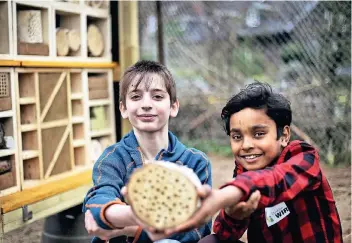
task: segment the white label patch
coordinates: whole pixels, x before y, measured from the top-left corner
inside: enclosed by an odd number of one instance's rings
[[[275,224],[281,220],[288,215],[289,215],[290,212],[288,208],[284,202],[282,202],[272,207],[269,207],[265,208],[265,212],[266,222],[268,226],[269,227]]]

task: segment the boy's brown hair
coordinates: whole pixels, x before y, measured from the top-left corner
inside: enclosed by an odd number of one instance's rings
[[[126,97],[128,89],[132,82],[136,81],[134,84],[136,89],[142,81],[146,80],[146,87],[149,87],[153,80],[152,74],[156,74],[160,76],[164,82],[167,91],[170,96],[170,100],[172,105],[177,100],[176,93],[176,89],[175,82],[169,70],[163,65],[157,62],[153,61],[141,60],[143,61],[139,61],[125,71],[122,78],[120,82],[119,101],[123,103],[124,107],[126,104]]]

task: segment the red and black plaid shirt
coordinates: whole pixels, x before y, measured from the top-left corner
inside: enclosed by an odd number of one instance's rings
[[[331,189],[326,178],[322,172],[319,165],[319,156],[316,150],[310,145],[301,141],[292,141],[282,152],[278,159],[273,165],[269,166],[264,169],[255,171],[245,171],[243,167],[236,163],[236,167],[234,173],[236,179],[224,186],[232,185],[242,189],[245,195],[241,200],[246,200],[253,191],[259,190],[261,194],[261,198],[257,210],[252,214],[250,218],[243,220],[236,220],[225,214],[223,209],[220,213],[215,221],[213,230],[221,240],[235,240],[240,239],[244,232],[248,229],[247,235],[249,243],[264,242],[297,243],[304,242],[325,243],[335,243],[342,242],[342,233],[340,221]],[[265,215],[265,207],[271,207],[284,201],[290,212],[284,219],[269,227],[267,225]]]

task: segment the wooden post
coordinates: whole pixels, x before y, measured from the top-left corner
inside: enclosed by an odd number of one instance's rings
[[[138,1],[118,1],[119,31],[119,37],[120,63],[119,61],[121,73],[123,73],[125,69],[139,60],[139,47],[138,24]],[[129,132],[131,129],[131,125],[127,119],[122,120],[121,133],[122,136]],[[118,103],[114,105],[119,105]]]
[[[160,63],[164,65],[165,65],[164,45],[163,27],[162,12],[162,1],[156,1],[157,22],[158,26],[157,34],[158,40],[158,58]]]

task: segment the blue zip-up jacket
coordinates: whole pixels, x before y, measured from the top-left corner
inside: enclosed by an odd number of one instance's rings
[[[113,204],[118,204],[125,201],[121,192],[121,188],[126,185],[134,169],[143,166],[143,158],[141,154],[139,144],[132,130],[117,143],[108,147],[99,158],[96,162],[93,169],[93,181],[94,185],[88,192],[84,200],[83,207],[83,212],[89,209],[98,225],[104,229],[112,229],[113,227],[105,218],[105,211],[107,207]],[[169,141],[169,146],[167,151],[163,149],[157,155],[155,159],[175,163],[186,166],[194,170],[203,184],[212,185],[211,165],[209,160],[206,155],[202,152],[193,148],[188,148],[177,139],[177,137],[168,131]],[[211,233],[211,221],[205,225],[197,229],[188,232],[175,234],[168,238],[173,239],[183,242],[198,242],[199,239]],[[143,231],[137,242],[151,242],[145,231]],[[92,242],[105,242],[95,237]],[[110,242],[117,242],[112,239]],[[123,241],[126,242],[126,236]]]

